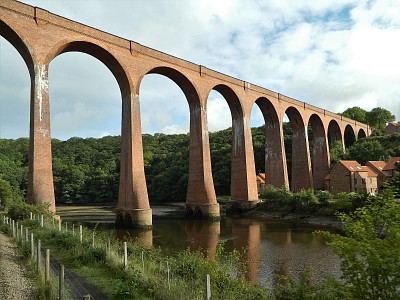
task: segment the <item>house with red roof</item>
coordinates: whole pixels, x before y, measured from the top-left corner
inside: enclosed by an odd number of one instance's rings
[[[378,190],[377,180],[378,176],[373,169],[367,166],[362,166],[356,161],[349,161],[341,160],[333,167],[329,175],[325,179],[325,183],[326,189],[330,191],[333,194],[337,194],[341,192],[352,192],[365,193],[371,195],[377,194]]]
[[[265,180],[265,173],[258,173],[256,178],[257,180],[257,185],[258,193],[262,192],[261,191],[265,186],[266,185]]]
[[[400,122],[392,122],[388,124],[384,130],[385,133],[388,134],[393,134],[399,132],[400,132]]]
[[[325,188],[334,194],[342,192],[352,192],[365,193],[369,195],[376,195],[382,188],[385,181],[393,176],[397,165],[400,163],[400,157],[392,157],[388,162],[380,161],[368,161],[365,166],[361,166],[357,161],[348,161],[342,160],[337,163],[325,179]]]
[[[374,171],[377,175],[377,181],[378,189],[381,190],[383,185],[384,181],[386,181],[388,177],[392,177],[391,176],[390,172],[384,170],[386,163],[383,161],[369,161],[366,163],[366,167],[367,166]]]

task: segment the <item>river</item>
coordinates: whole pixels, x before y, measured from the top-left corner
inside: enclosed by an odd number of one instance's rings
[[[189,248],[194,251],[200,250],[209,258],[214,257],[218,244],[224,244],[224,251],[231,251],[235,249],[242,253],[242,261],[247,267],[247,278],[254,283],[258,281],[269,286],[273,284],[275,275],[290,275],[297,279],[309,267],[313,272],[312,280],[319,281],[329,275],[340,278],[340,259],[327,247],[323,238],[313,233],[318,228],[305,224],[263,219],[223,217],[220,221],[188,220],[178,216],[177,212],[183,209],[181,205],[153,206],[153,230],[136,230],[114,229],[113,225],[104,227],[113,230],[118,238],[122,240],[127,236],[134,238],[148,247],[159,246],[171,253]],[[64,220],[64,215],[69,221],[73,219],[61,209],[60,215]],[[114,214],[110,214],[111,220]],[[89,215],[88,221],[92,221]],[[74,209],[79,211],[79,207]]]

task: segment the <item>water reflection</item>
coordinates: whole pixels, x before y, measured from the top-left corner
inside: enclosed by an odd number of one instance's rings
[[[218,222],[209,222],[202,220],[195,220],[156,218],[153,221],[153,230],[142,231],[138,230],[117,230],[116,234],[121,239],[126,239],[127,235],[136,239],[147,247],[160,246],[171,254],[188,248],[193,251],[201,251],[207,257],[211,259],[215,258],[218,244],[224,241],[224,251],[232,251],[236,249],[242,253],[243,262],[247,267],[247,279],[253,282],[261,281],[271,286],[276,275],[290,275],[298,278],[309,266],[313,271],[313,279],[317,281],[328,275],[332,275],[337,278],[340,276],[340,268],[339,259],[329,249],[321,237],[313,234],[314,228],[310,226],[280,222],[239,218],[225,218]]]
[[[243,259],[246,264],[247,268],[246,276],[249,281],[253,282],[257,282],[259,278],[260,254],[260,230],[261,224],[258,222],[253,222],[243,219],[230,219],[229,222],[232,229],[232,233],[234,237],[233,244],[233,248],[238,250],[243,253],[242,255]]]
[[[185,223],[185,229],[186,237],[189,242],[190,246],[190,250],[195,251],[201,251],[207,258],[214,259],[216,253],[219,240],[220,232],[220,222],[218,221],[187,220]]]

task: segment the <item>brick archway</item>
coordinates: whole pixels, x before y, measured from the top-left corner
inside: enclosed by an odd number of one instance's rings
[[[324,125],[320,117],[316,114],[312,114],[309,119],[308,125],[311,126],[313,138],[313,151],[311,159],[312,161],[312,165],[313,183],[315,189],[323,189],[325,185],[324,178],[329,174],[330,161],[329,150],[326,131],[325,130]]]
[[[294,106],[289,106],[285,112],[289,120],[292,131],[292,157],[290,189],[293,191],[298,191],[304,189],[313,188],[313,182],[312,178],[311,165],[307,135],[306,130],[306,126],[303,118],[299,111]]]
[[[270,184],[276,187],[284,187],[289,188],[289,184],[287,170],[287,164],[286,164],[283,141],[283,132],[276,108],[268,98],[260,97],[254,102],[261,109],[265,124],[265,164],[266,184]]]
[[[238,201],[258,201],[258,196],[254,164],[254,158],[252,146],[252,139],[249,121],[249,116],[246,116],[243,108],[242,101],[234,90],[227,85],[223,84],[217,84],[211,88],[220,93],[226,101],[230,109],[232,120],[232,141],[231,164],[231,199]]]
[[[0,19],[0,30],[1,36],[7,40],[19,53],[23,59],[28,69],[30,76],[34,78],[34,64],[32,56],[29,49],[31,47],[25,43],[21,37],[23,35],[9,25],[5,23],[5,21]]]

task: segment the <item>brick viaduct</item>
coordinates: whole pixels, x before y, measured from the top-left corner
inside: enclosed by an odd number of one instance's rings
[[[353,139],[370,135],[369,128],[365,125],[324,110],[195,64],[146,47],[136,43],[58,16],[40,8],[29,6],[13,0],[2,0],[0,6],[0,34],[16,48],[26,63],[31,79],[29,172],[27,202],[32,203],[50,203],[51,210],[55,211],[55,201],[52,170],[52,159],[48,83],[48,70],[50,62],[57,56],[66,52],[77,51],[89,54],[104,63],[116,78],[121,92],[122,106],[120,183],[117,210],[117,221],[135,226],[152,225],[152,212],[149,204],[144,169],[141,129],[139,91],[141,81],[146,74],[158,74],[168,77],[180,87],[188,101],[190,113],[190,143],[188,188],[186,200],[187,212],[209,217],[219,216],[219,206],[216,200],[211,168],[209,141],[207,126],[207,100],[210,92],[215,89],[227,100],[232,116],[232,134],[231,199],[244,208],[257,202],[258,198],[250,122],[250,116],[253,105],[258,105],[265,119],[266,136],[265,155],[265,171],[267,175],[267,183],[280,187],[289,185],[282,126],[284,115],[288,116],[293,132],[291,190],[305,188],[324,188],[324,178],[329,170],[329,141],[340,140],[345,147],[344,136],[349,134]],[[307,133],[307,126],[312,126],[314,149],[311,158]]]

